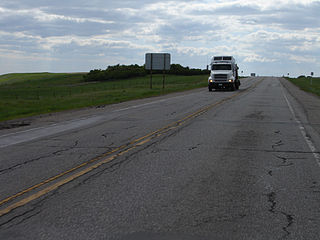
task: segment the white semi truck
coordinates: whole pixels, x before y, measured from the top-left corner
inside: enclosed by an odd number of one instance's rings
[[[241,85],[238,74],[238,69],[239,69],[233,56],[215,56],[213,57],[212,57],[210,65],[211,71],[208,81],[208,88],[210,92],[214,89],[227,89],[234,90],[239,89],[240,83]]]

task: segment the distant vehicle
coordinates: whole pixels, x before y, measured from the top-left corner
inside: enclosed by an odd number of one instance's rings
[[[255,77],[257,75],[255,73],[251,73],[251,77]]]
[[[241,84],[239,79],[238,72],[238,67],[235,60],[232,56],[214,56],[211,60],[210,66],[211,68],[211,72],[208,81],[208,88],[210,92],[214,89],[230,89],[232,90],[239,89],[240,84]]]

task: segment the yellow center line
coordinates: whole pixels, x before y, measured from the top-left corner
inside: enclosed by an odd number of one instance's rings
[[[40,183],[35,185],[20,192],[5,199],[1,201],[0,202],[0,206],[6,203],[7,202],[12,200],[30,191],[40,187],[43,185],[53,181],[65,175],[78,169],[87,165],[104,157],[122,149],[127,145],[123,145],[115,149],[96,158],[94,158],[77,166],[59,174],[48,179]]]
[[[66,171],[61,173],[42,182],[20,192],[5,199],[0,202],[0,206],[24,194],[42,186],[59,178],[65,175],[83,167],[91,163],[98,162],[70,176],[27,197],[1,210],[0,211],[0,217],[10,212],[14,209],[22,206],[56,189],[65,184],[70,182],[79,177],[101,166],[102,165],[111,161],[117,157],[121,156],[130,151],[150,141],[154,138],[158,137],[167,132],[178,127],[187,121],[200,115],[204,113],[210,109],[223,103],[243,93],[244,91],[232,95],[213,104],[207,106],[187,116],[164,127],[150,133],[144,136],[134,140],[127,144],[121,146],[111,151],[101,155]],[[262,80],[262,79],[250,87],[244,90],[246,91],[254,87],[259,84]],[[123,149],[126,149],[109,157],[106,157]],[[124,148],[128,147],[127,149]]]

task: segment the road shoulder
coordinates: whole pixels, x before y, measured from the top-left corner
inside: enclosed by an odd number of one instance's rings
[[[308,122],[317,132],[320,136],[320,97],[319,97],[314,94],[306,92],[302,90],[298,87],[289,81],[283,78],[280,78],[280,80],[281,84],[285,87],[290,94],[300,105],[304,111],[307,117]]]

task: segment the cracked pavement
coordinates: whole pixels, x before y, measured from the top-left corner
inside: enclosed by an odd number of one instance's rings
[[[120,239],[124,240],[143,239],[267,239],[320,239],[320,167],[302,134],[295,117],[305,126],[307,136],[319,151],[320,143],[318,129],[320,120],[314,117],[316,107],[320,102],[319,97],[312,100],[312,112],[304,104],[304,99],[311,101],[305,94],[279,78],[244,78],[237,96],[207,111],[183,124],[179,124],[160,133],[96,169],[29,203],[16,209],[0,218],[0,239]],[[208,92],[206,88],[186,92],[81,111],[77,112],[74,116],[59,114],[59,121],[52,116],[16,129],[4,129],[0,131],[0,136],[44,126],[49,122],[57,124],[52,134],[40,134],[37,138],[0,148],[0,200],[89,160],[106,153],[182,118],[208,105],[222,100],[237,92],[220,91]],[[292,115],[285,99],[284,93],[293,106],[296,116]],[[68,123],[68,130],[62,121],[75,121],[80,118],[83,125]],[[262,80],[255,88],[247,88]]]

